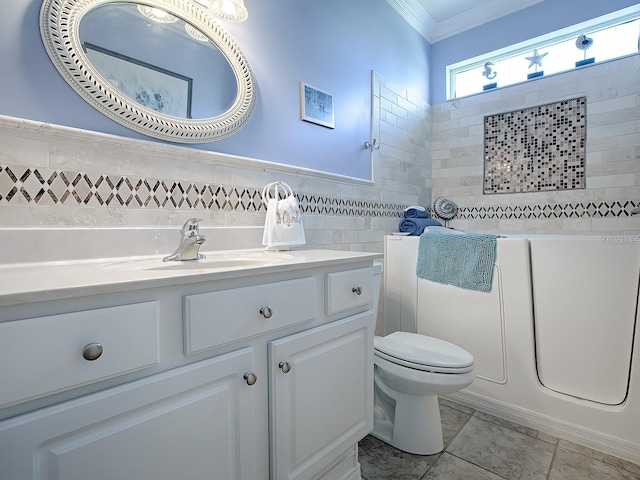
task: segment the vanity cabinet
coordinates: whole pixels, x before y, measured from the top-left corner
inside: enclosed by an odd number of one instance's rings
[[[0,308],[0,376],[2,381],[0,414],[22,404],[36,406],[0,420],[0,479],[5,480],[135,480],[202,480],[354,480],[360,478],[356,443],[373,428],[373,333],[375,325],[372,302],[373,269],[362,260],[353,267],[340,264],[217,281],[197,282],[131,292],[99,295],[89,300],[52,303],[52,310],[62,308],[66,311],[50,315],[31,315],[29,307]],[[50,359],[29,348],[52,353]],[[99,356],[90,346],[101,343]],[[46,303],[32,311],[49,311]]]
[[[257,478],[254,447],[255,399],[253,387],[247,384],[244,374],[253,370],[253,357],[251,348],[244,348],[230,354],[223,355],[155,375],[146,378],[0,422],[0,478],[8,480],[53,480],[178,479],[182,480],[225,479],[253,480]]]
[[[316,316],[316,280],[312,276],[298,279],[184,296],[185,354],[190,355],[249,338],[268,332],[278,330],[313,320]]]
[[[4,322],[0,324],[0,408],[60,391],[156,365],[159,361],[158,344],[158,327],[159,315],[157,302],[140,303]],[[6,368],[11,365],[19,368]]]
[[[349,318],[269,342],[269,370],[271,442],[273,448],[271,461],[272,479],[302,480],[311,478],[329,465],[338,455],[357,442],[373,428],[373,403],[369,392],[373,392],[373,313],[367,312]]]

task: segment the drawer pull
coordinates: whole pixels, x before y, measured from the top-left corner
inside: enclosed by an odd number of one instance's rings
[[[101,356],[103,352],[103,346],[99,343],[90,343],[85,345],[82,351],[82,355],[85,360],[89,361],[93,361],[97,359]]]
[[[262,314],[264,318],[268,319],[272,317],[273,313],[273,310],[268,306],[267,306],[260,309],[260,313]]]
[[[281,362],[279,363],[279,367],[285,374],[287,373],[291,370],[291,366],[289,362]]]
[[[257,376],[256,374],[251,372],[252,373],[246,373],[244,376],[245,382],[246,380],[247,385],[251,386],[255,384],[257,381]]]
[[[358,294],[356,295],[361,295],[362,293],[362,287],[360,286],[356,286],[352,288],[352,292]]]

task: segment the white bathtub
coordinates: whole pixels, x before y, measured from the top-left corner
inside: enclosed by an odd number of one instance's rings
[[[532,236],[511,236],[499,239],[492,292],[487,294],[416,279],[415,270],[418,237],[390,237],[385,240],[385,334],[398,330],[414,331],[453,342],[470,351],[475,356],[477,379],[472,385],[450,398],[484,411],[635,462],[640,462],[640,357],[634,354],[640,343],[636,329],[640,263],[640,237]]]

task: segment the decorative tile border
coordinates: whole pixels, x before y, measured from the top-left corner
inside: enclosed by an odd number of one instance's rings
[[[586,96],[484,117],[484,194],[513,193],[581,189],[585,189],[586,111]]]
[[[4,166],[0,165],[0,204],[126,207],[131,208],[205,210],[248,212],[266,211],[261,199],[261,189],[155,179],[61,171],[49,171],[45,169]],[[402,217],[404,205],[362,200],[329,197],[318,195],[298,193],[297,197],[303,213],[308,214],[380,217]]]
[[[263,212],[265,208],[261,201],[261,189],[133,177],[82,173],[0,165],[0,204],[22,205],[99,206],[153,209],[209,210],[232,212]],[[631,210],[640,206],[640,202],[623,200],[606,202],[582,202],[559,204],[508,206],[459,207],[456,219],[524,219],[559,218],[603,218],[631,216]],[[388,218],[403,218],[405,205],[298,193],[296,195],[303,213],[314,215],[337,215]]]
[[[558,204],[511,206],[460,207],[455,218],[462,219],[540,219],[563,218],[603,218],[628,217],[632,215],[630,210],[640,206],[640,202],[628,201],[599,202],[585,202]]]

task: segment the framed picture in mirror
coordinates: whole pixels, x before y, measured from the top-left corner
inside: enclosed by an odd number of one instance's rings
[[[89,43],[84,42],[83,46],[86,54],[93,65],[108,83],[139,104],[157,112],[168,115],[187,119],[191,118],[192,79],[182,75]]]

